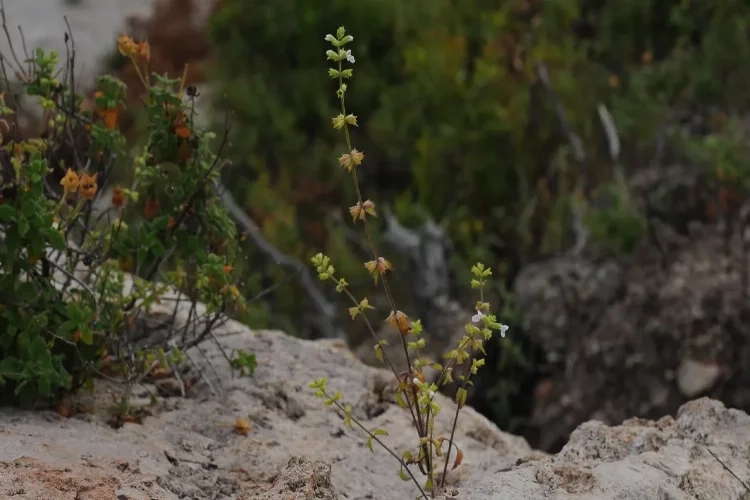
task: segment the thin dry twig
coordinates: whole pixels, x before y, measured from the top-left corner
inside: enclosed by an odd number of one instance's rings
[[[733,471],[707,447],[705,447],[706,450],[716,461],[738,481],[739,481],[746,490],[746,491],[750,492],[750,486],[746,482],[739,478],[735,472]]]
[[[257,248],[270,257],[278,264],[294,270],[296,276],[299,276],[301,285],[312,301],[320,316],[321,326],[325,336],[341,339],[345,338],[345,332],[337,325],[336,307],[326,299],[317,286],[310,272],[306,266],[297,260],[280,252],[273,244],[264,238],[258,226],[245,212],[234,199],[232,195],[220,181],[216,180],[214,184],[214,189],[231,216],[253,242]]]

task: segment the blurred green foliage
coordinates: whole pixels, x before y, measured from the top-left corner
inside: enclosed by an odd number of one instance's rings
[[[361,178],[367,196],[390,205],[405,224],[416,225],[429,216],[446,226],[456,249],[453,260],[456,283],[469,280],[463,270],[476,261],[488,262],[510,281],[522,262],[571,247],[571,207],[584,176],[611,202],[591,205],[585,215],[594,236],[615,251],[630,251],[643,235],[645,224],[624,187],[613,183],[613,166],[596,106],[603,103],[613,115],[622,147],[619,160],[628,174],[657,162],[692,161],[715,170],[712,158],[722,158],[738,170],[737,147],[747,132],[728,131],[726,116],[742,116],[750,103],[750,1],[630,0],[622,3],[599,0],[432,0],[424,3],[393,0],[329,0],[324,9],[317,0],[226,1],[213,20],[210,33],[219,53],[216,70],[224,105],[234,110],[236,125],[230,153],[237,161],[225,174],[235,195],[279,249],[306,261],[313,252],[325,251],[347,275],[369,284],[358,247],[346,229],[346,209],[355,198],[335,158],[345,151],[342,141],[329,126],[336,110],[322,62],[327,48],[324,37],[331,26],[343,25],[354,35],[355,81],[347,93],[347,107],[360,121],[353,140],[366,154]],[[574,161],[571,146],[555,112],[553,98],[537,78],[536,63],[544,63],[571,127],[581,139],[589,161],[586,171]],[[296,290],[279,294],[276,308],[291,311],[305,298]],[[703,126],[690,128],[698,116]]]

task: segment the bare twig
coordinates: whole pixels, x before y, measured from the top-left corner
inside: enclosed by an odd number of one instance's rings
[[[572,128],[563,104],[551,83],[547,66],[542,62],[537,62],[536,67],[536,73],[543,86],[552,99],[556,115],[561,128],[571,147],[574,158],[579,165],[580,175],[577,184],[577,190],[582,190],[585,199],[589,200],[593,179],[589,168],[588,159],[581,140]],[[579,203],[573,203],[573,227],[576,237],[576,242],[571,252],[574,256],[580,254],[589,242],[590,232],[583,222],[582,208]]]
[[[746,482],[739,478],[735,472],[734,472],[720,459],[707,447],[705,447],[706,451],[715,459],[719,462],[722,467],[727,471],[736,479],[737,479],[748,492],[750,492],[750,486]]]
[[[18,58],[14,46],[13,42],[8,29],[4,0],[0,0],[0,17],[2,28],[4,32],[9,45],[10,52],[13,59],[17,66],[17,76],[22,80],[24,80],[25,76],[23,73],[23,65]]]
[[[221,181],[215,180],[214,189],[231,216],[260,250],[273,259],[277,264],[294,270],[299,276],[301,285],[312,301],[320,316],[321,326],[325,336],[335,338],[345,339],[345,333],[337,324],[335,306],[329,302],[318,288],[307,266],[297,260],[282,253],[271,243],[263,237],[258,226],[237,203]]]

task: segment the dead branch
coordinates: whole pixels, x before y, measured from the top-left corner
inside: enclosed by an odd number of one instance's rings
[[[273,259],[277,264],[294,270],[299,273],[301,285],[313,303],[319,314],[319,323],[325,337],[344,339],[346,334],[338,325],[336,307],[327,300],[317,286],[308,267],[299,261],[280,252],[276,247],[263,237],[258,226],[237,203],[224,185],[218,179],[214,185],[214,189],[231,216],[260,250]]]

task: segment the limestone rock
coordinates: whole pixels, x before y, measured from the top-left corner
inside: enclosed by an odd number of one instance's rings
[[[721,374],[721,370],[719,365],[700,362],[692,359],[685,359],[680,365],[677,372],[677,381],[679,389],[684,396],[690,398],[694,398],[714,386]]]
[[[97,470],[111,479],[106,488],[111,499],[118,488],[131,487],[157,498],[226,499],[240,498],[288,498],[272,496],[273,491],[288,491],[279,483],[290,483],[290,456],[303,458],[291,469],[309,471],[326,482],[327,472],[305,458],[329,464],[331,488],[320,490],[352,499],[400,500],[415,497],[415,486],[398,478],[398,463],[380,448],[371,453],[361,432],[344,427],[341,416],[314,397],[308,385],[314,378],[327,377],[330,391],[341,391],[357,417],[369,429],[382,428],[391,433],[382,439],[399,454],[417,444],[409,413],[393,403],[387,389],[392,373],[361,364],[342,343],[334,341],[305,341],[274,331],[253,331],[231,320],[213,332],[218,343],[209,340],[186,352],[188,356],[204,375],[187,393],[187,398],[173,397],[163,401],[140,425],[127,423],[116,431],[105,424],[106,414],[80,414],[68,420],[53,413],[30,413],[8,409],[0,411],[0,466],[9,467],[22,456],[36,460],[35,471],[42,467],[60,467],[82,472],[95,463]],[[448,474],[447,482],[455,488],[474,483],[500,469],[505,469],[530,456],[540,456],[521,438],[504,433],[468,406],[462,410],[455,438],[465,457],[462,465]],[[240,348],[255,353],[259,362],[253,377],[239,377],[232,373],[224,355]],[[439,393],[435,399],[443,408],[436,421],[436,434],[449,436],[455,405]],[[45,483],[47,497],[36,492],[28,496],[18,492],[14,498],[66,498],[61,486]],[[233,431],[236,418],[249,418],[252,430],[245,436]],[[106,409],[113,399],[102,383],[98,384],[99,409]],[[0,479],[0,498],[18,489],[17,482]],[[189,304],[177,313],[178,325],[189,317]]]
[[[750,307],[747,287],[750,280],[740,230],[706,218],[704,185],[686,169],[659,167],[633,180],[634,194],[640,203],[649,198],[651,231],[645,235],[632,254],[614,257],[598,255],[593,251],[576,256],[560,255],[524,266],[513,285],[524,320],[523,333],[547,355],[546,363],[535,367],[546,378],[535,393],[528,436],[539,436],[533,445],[544,450],[559,450],[577,425],[594,418],[613,425],[633,416],[652,418],[673,413],[689,399],[705,394],[742,410],[750,410],[750,346],[747,342]],[[685,360],[710,360],[718,366],[699,366]]]
[[[464,489],[457,498],[477,500],[536,500],[546,498],[561,500],[630,500],[653,499],[688,500],[697,498],[731,500],[747,499],[748,491],[719,461],[723,463],[747,484],[750,475],[750,417],[743,412],[726,408],[722,403],[704,398],[682,405],[676,420],[668,416],[656,421],[632,419],[617,427],[608,427],[598,422],[589,422],[579,427],[571,436],[570,441],[559,454],[551,458],[528,463],[485,479],[475,487]]]

